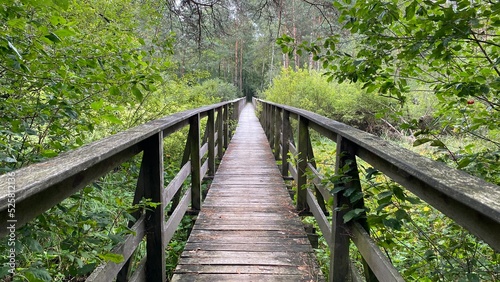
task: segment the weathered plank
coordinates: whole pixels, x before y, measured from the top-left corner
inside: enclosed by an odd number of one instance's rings
[[[323,278],[302,225],[293,205],[263,130],[254,114],[251,106],[247,106],[242,112],[236,133],[228,147],[213,181],[175,272],[173,281],[317,281]]]

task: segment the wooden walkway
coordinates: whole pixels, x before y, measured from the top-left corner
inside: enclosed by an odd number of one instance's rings
[[[241,113],[238,127],[218,170],[175,272],[172,281],[323,281],[313,250],[309,243],[301,222],[295,211],[263,130],[256,116],[252,104],[247,104]]]

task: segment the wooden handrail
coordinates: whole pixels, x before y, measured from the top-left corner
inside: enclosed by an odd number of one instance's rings
[[[201,205],[201,181],[209,169],[214,170],[215,158],[222,157],[223,145],[226,149],[230,135],[229,128],[230,119],[237,118],[246,101],[242,98],[178,113],[158,119],[92,143],[41,163],[34,164],[0,176],[0,237],[13,232],[6,227],[13,225],[17,229],[45,211],[71,196],[96,179],[102,176],[140,152],[144,152],[134,200],[135,205],[144,197],[161,204],[154,209],[148,209],[145,215],[135,214],[136,221],[129,224],[129,228],[136,231],[136,235],[127,235],[123,243],[113,249],[127,260],[145,235],[147,239],[147,256],[142,261],[138,271],[151,270],[146,273],[137,273],[132,275],[132,281],[165,281],[165,270],[164,247],[169,241],[190,204],[192,209],[199,209]],[[163,182],[163,138],[188,125],[190,128],[185,157],[179,173],[165,189]],[[127,281],[129,260],[120,264],[108,263],[97,268],[87,280],[88,281]],[[166,222],[164,210],[168,203],[175,198],[188,175],[192,176],[192,184]],[[207,135],[208,139],[204,144],[200,144],[200,119],[208,117]],[[207,160],[202,164],[201,158],[209,151]]]
[[[283,176],[288,177],[289,171],[299,185],[304,185],[306,169],[314,174],[312,182],[326,198],[330,197],[321,186],[322,176],[311,165],[309,156],[313,148],[303,142],[310,143],[308,129],[312,129],[337,143],[337,166],[350,163],[354,186],[359,184],[359,174],[355,165],[356,157],[365,161],[394,180],[487,243],[496,251],[500,250],[500,187],[468,174],[422,156],[403,148],[396,146],[373,135],[305,110],[261,100],[254,98],[253,103],[261,109],[261,121],[274,151],[280,153],[281,162],[290,168],[283,171]],[[319,224],[331,249],[332,259],[330,270],[330,278],[334,281],[343,281],[349,272],[348,249],[343,244],[348,236],[358,246],[369,267],[366,280],[401,281],[401,277],[389,262],[373,251],[373,241],[370,237],[366,222],[344,224],[341,216],[348,211],[335,211],[335,207],[339,207],[345,204],[342,193],[337,193],[334,198],[332,228],[326,228],[330,224],[322,214],[318,200],[312,193],[303,193],[298,188],[297,199],[298,210],[311,210]],[[290,142],[294,140],[290,136],[290,117],[298,121],[298,143],[295,148]],[[296,156],[298,161],[295,167],[286,161],[289,152]],[[277,131],[271,127],[272,121],[281,121],[281,130]],[[276,145],[274,141],[282,136],[280,144]],[[377,264],[377,258],[382,262]]]

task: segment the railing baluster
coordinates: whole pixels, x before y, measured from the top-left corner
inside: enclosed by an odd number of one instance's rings
[[[208,169],[209,167],[208,175],[212,178],[215,174],[215,127],[214,122],[215,116],[215,112],[213,109],[208,112],[207,130],[208,134]]]
[[[223,143],[224,149],[227,149],[229,140],[229,108],[227,104],[222,108],[224,108],[223,115],[223,129],[224,135],[223,133],[224,138],[223,139]]]
[[[146,210],[147,258],[146,264],[147,274],[147,281],[166,281],[165,262],[165,249],[163,237],[163,227],[165,219],[164,215],[163,190],[164,179],[163,176],[163,132],[158,133],[147,140],[144,152],[144,159],[143,163],[144,169],[144,176],[145,197],[156,203],[162,203],[154,209],[150,208]]]
[[[307,183],[306,168],[307,170],[307,144],[309,139],[308,120],[299,115],[298,141],[297,150],[298,150],[297,173],[298,173],[297,186],[297,210],[302,213],[307,212],[308,210],[307,201],[306,197],[307,193],[305,186]]]
[[[218,159],[221,160],[222,159],[223,151],[224,150],[223,145],[223,119],[223,109],[224,108],[220,107],[218,108],[217,109],[217,117],[216,122],[217,132],[218,138],[217,136],[217,141],[218,153],[217,151]]]
[[[344,223],[343,218],[347,211],[341,208],[345,205],[349,205],[349,199],[345,198],[341,192],[334,195],[332,211],[332,235],[330,249],[331,256],[330,259],[330,272],[329,276],[332,282],[338,282],[345,281],[345,278],[348,277],[349,269],[349,243],[350,243],[348,230]],[[335,168],[335,172],[337,175],[345,164],[346,159],[341,157],[344,147],[342,137],[339,135],[337,139],[337,158]],[[336,184],[337,186],[342,184]]]
[[[353,188],[356,190],[351,194],[362,193],[362,191],[356,159],[354,144],[343,138],[339,135],[337,138],[337,154],[335,171],[337,175],[342,173],[348,180],[336,185],[344,185],[345,189]],[[364,202],[363,198],[352,204],[348,197],[343,196],[343,190],[334,196],[334,209],[335,224],[333,228],[334,239],[338,238],[340,242],[346,239],[349,243],[349,234],[348,229],[344,223],[343,217],[347,211],[351,209],[364,208]],[[341,256],[338,267],[342,273],[348,270],[349,258],[348,242],[347,245],[347,251],[345,246],[341,246],[334,240],[335,253],[340,252],[339,256]],[[367,281],[379,281],[377,279],[363,258],[365,277]],[[365,218],[356,219],[356,222],[360,223],[367,232],[370,233],[366,219],[366,214],[362,213]],[[344,207],[345,206],[349,206],[348,210],[345,209],[342,211],[337,211],[338,208]],[[347,171],[342,171],[345,166],[349,167]],[[335,256],[334,254],[333,261],[340,259]],[[342,253],[347,252],[346,255]],[[344,233],[344,235],[338,233]],[[347,256],[347,262],[345,259]],[[347,236],[347,238],[342,237]]]
[[[274,156],[276,160],[280,160],[280,146],[281,134],[281,130],[280,132],[282,122],[281,119],[281,113],[282,111],[278,108],[276,106],[275,110],[275,114],[274,125],[273,124],[274,130],[274,142],[273,146],[274,150]]]
[[[190,129],[189,128],[188,138],[190,141],[191,165],[191,185],[192,195],[191,208],[194,210],[200,210],[202,202],[201,183],[201,175],[200,168],[201,170],[200,149],[200,116],[201,115],[197,114],[189,119]]]
[[[287,110],[283,110],[282,127],[283,136],[282,139],[282,176],[286,178],[289,174],[288,154],[289,150],[289,141],[291,137],[291,127],[289,117],[289,113]]]
[[[273,149],[274,139],[274,128],[273,124],[275,119],[274,112],[275,112],[275,108],[274,106],[270,106],[269,113],[269,123],[268,125],[269,135],[268,139],[271,149]]]

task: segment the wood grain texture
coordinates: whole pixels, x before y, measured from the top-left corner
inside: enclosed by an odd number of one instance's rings
[[[316,261],[313,250],[309,243],[301,222],[295,211],[263,130],[253,112],[253,108],[249,103],[242,111],[238,128],[223,158],[178,265],[172,281],[323,281],[323,277]]]

